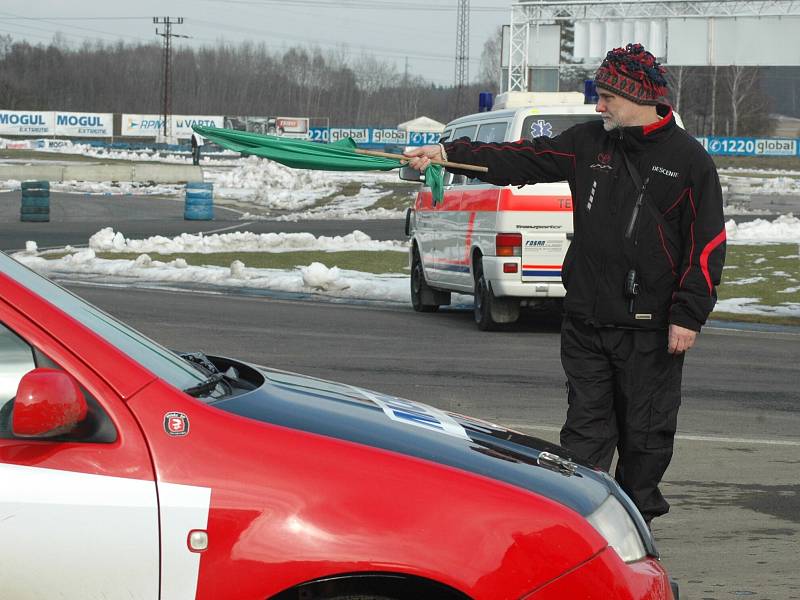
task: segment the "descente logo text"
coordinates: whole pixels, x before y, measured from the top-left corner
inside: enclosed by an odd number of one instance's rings
[[[678,172],[672,171],[659,166],[653,165],[651,170],[673,178],[677,178],[680,174]]]

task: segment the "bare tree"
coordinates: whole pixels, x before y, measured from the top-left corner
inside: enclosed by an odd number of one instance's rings
[[[395,64],[370,55],[349,59],[345,46],[326,53],[314,48],[290,47],[278,52],[270,51],[265,44],[244,43],[235,45],[222,42],[196,49],[178,44],[173,55],[173,107],[176,114],[243,116],[305,115],[343,126],[394,127],[398,123],[423,114],[443,122],[451,116],[454,88],[435,86],[419,77],[399,75]],[[163,76],[163,50],[157,42],[138,44],[87,41],[76,47],[68,46],[60,35],[52,43],[33,45],[26,42],[15,42],[11,36],[0,36],[0,109],[61,110],[124,113],[159,113],[161,109],[161,88]],[[478,91],[487,89],[482,85],[472,85],[467,92],[477,110]],[[496,57],[499,70],[499,34]]]
[[[750,97],[756,86],[758,79],[758,71],[756,67],[735,66],[731,66],[726,69],[725,80],[726,88],[730,95],[731,125],[731,131],[730,135],[737,136],[739,131],[740,117],[743,107]]]
[[[670,91],[670,97],[672,105],[676,112],[681,113],[685,80],[689,77],[690,67],[680,66],[667,68],[667,73],[668,87]]]
[[[501,70],[502,34],[502,26],[497,28],[493,34],[485,41],[482,51],[480,62],[479,82],[484,86],[499,90],[501,86],[502,68]]]

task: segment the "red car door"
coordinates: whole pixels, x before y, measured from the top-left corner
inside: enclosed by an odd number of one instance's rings
[[[12,306],[23,300],[0,278],[4,301],[0,300],[0,504],[3,542],[0,546],[0,575],[3,597],[18,600],[38,598],[118,598],[152,600],[159,597],[159,534],[157,493],[149,453],[140,430],[117,393],[62,344]],[[35,368],[56,369],[74,378],[88,405],[88,417],[75,432],[51,438],[22,437],[14,434],[13,411],[20,379]],[[57,328],[58,312],[42,302],[42,319]]]

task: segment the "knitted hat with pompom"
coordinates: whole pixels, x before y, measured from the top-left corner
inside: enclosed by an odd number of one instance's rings
[[[603,88],[628,99],[638,104],[647,105],[654,105],[666,102],[667,88],[667,82],[664,76],[666,70],[656,61],[655,57],[640,44],[629,44],[624,48],[616,48],[608,52],[605,58],[595,74],[595,87]]]

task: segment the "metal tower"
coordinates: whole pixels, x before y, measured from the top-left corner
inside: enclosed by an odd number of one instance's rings
[[[172,85],[171,76],[171,38],[176,37],[188,38],[190,36],[175,34],[171,32],[172,25],[183,24],[183,18],[179,17],[174,20],[169,17],[153,17],[153,23],[157,25],[161,24],[165,26],[165,31],[160,32],[156,27],[156,35],[164,37],[164,68],[163,91],[163,133],[166,140],[169,136],[168,127],[169,116],[171,115],[171,89]]]
[[[509,91],[527,91],[529,73],[528,56],[530,32],[536,25],[577,19],[599,21],[634,19],[647,19],[719,17],[752,17],[800,15],[800,1],[794,0],[600,0],[517,0],[512,6],[508,87]]]
[[[457,19],[457,28],[455,58],[455,70],[454,85],[456,89],[456,97],[454,109],[456,115],[462,114],[462,105],[465,93],[465,87],[468,83],[469,79],[469,0],[458,0]]]

